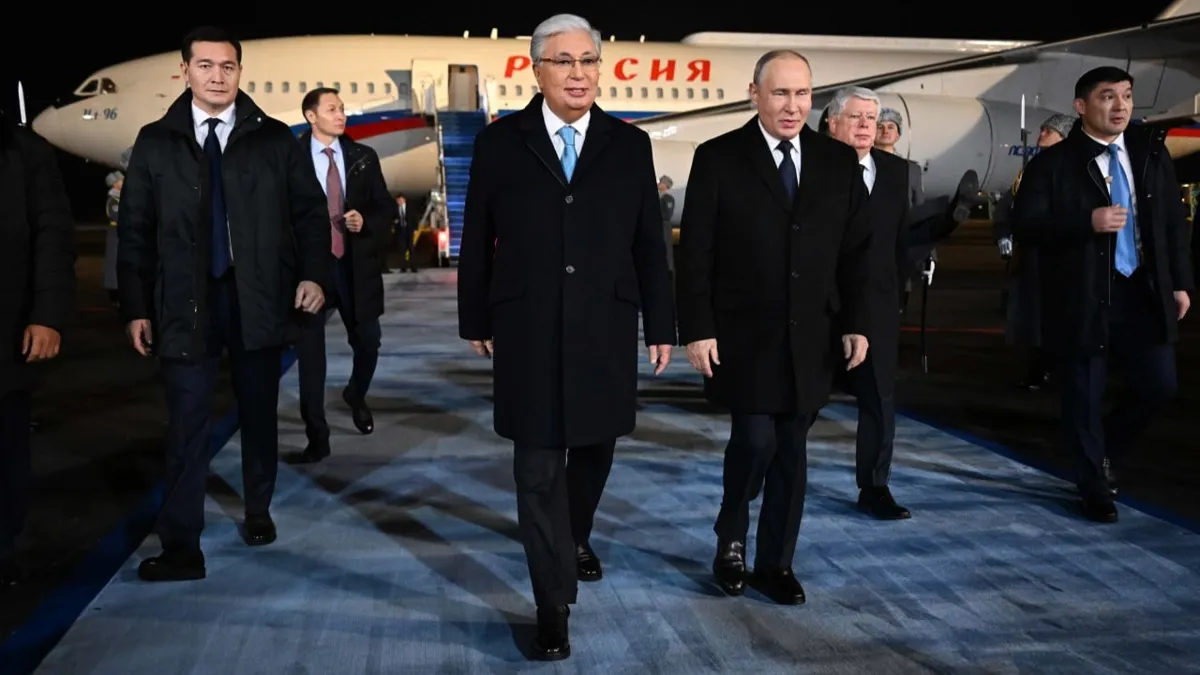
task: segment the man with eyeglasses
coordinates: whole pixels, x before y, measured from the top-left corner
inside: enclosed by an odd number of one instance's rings
[[[494,357],[494,424],[497,434],[513,441],[518,523],[529,566],[539,624],[533,650],[536,659],[557,660],[569,657],[568,606],[576,602],[577,580],[592,581],[602,578],[601,564],[589,541],[596,509],[612,465],[615,440],[633,431],[636,417],[638,311],[641,306],[645,340],[656,375],[667,367],[676,335],[661,215],[649,135],[596,107],[601,51],[600,36],[585,19],[564,13],[539,24],[531,40],[532,66],[540,91],[524,110],[487,126],[476,138],[466,205],[458,270],[459,332],[480,356]]]

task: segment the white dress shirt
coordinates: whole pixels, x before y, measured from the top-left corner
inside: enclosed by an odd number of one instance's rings
[[[222,153],[225,149],[233,127],[235,112],[235,105],[231,105],[215,117],[222,122],[216,126],[217,137]],[[208,137],[209,129],[208,120],[213,116],[202,110],[193,103],[192,109],[195,137],[202,149]],[[230,231],[228,236],[230,264],[232,265],[234,261],[232,242],[233,238]],[[227,219],[226,227],[228,231],[229,225]]]
[[[1139,263],[1142,263],[1142,245],[1140,233],[1136,226],[1138,209],[1138,201],[1131,159],[1127,150],[1123,133],[1110,143],[1118,147],[1118,160],[1123,171],[1129,188],[1132,210],[1130,225],[1134,225],[1135,242]],[[1111,197],[1111,175],[1110,168],[1111,161],[1107,148],[1110,144],[1085,133],[1087,136],[1097,143],[1105,147],[1104,151],[1093,159],[1105,181],[1105,185]]]
[[[333,149],[333,157],[336,165],[342,188],[342,196],[344,201],[346,188],[346,172],[343,152],[339,141],[335,138],[329,146],[325,145],[314,136],[310,138],[310,145],[315,172],[323,191],[328,195],[327,178],[328,180],[329,159],[324,151],[327,146]]]
[[[545,125],[557,156],[561,159],[566,143],[558,133],[564,126],[571,126],[575,131],[575,137],[574,142],[577,159],[582,153],[582,149],[590,121],[590,109],[579,119],[569,125],[552,112],[544,99],[542,109]]]
[[[864,157],[859,160],[859,164],[866,168],[862,171],[863,179],[869,194],[871,193],[876,177],[877,168],[872,156],[869,151]]]
[[[235,112],[235,106],[231,105],[215,117],[222,122],[216,126],[217,136],[222,152],[224,152],[233,127]],[[202,149],[206,141],[209,130],[208,120],[214,116],[203,111],[193,103],[192,110],[196,140]]]
[[[782,164],[784,157],[778,146],[782,140],[771,135],[765,128],[759,119],[760,129],[770,149],[775,164],[777,168]],[[797,177],[797,186],[799,183],[801,164],[800,141],[798,136],[790,140],[791,147],[791,154],[796,171]]]

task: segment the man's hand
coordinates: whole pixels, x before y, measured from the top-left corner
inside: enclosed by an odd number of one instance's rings
[[[363,226],[363,216],[356,210],[349,210],[344,215],[345,223],[347,228],[350,232],[357,233],[361,231]]]
[[[654,375],[657,375],[664,371],[671,361],[672,345],[653,345],[649,347],[649,361],[656,364]]]
[[[686,347],[687,357],[692,366],[707,377],[713,378],[712,365],[720,365],[716,338],[710,338],[689,343]]]
[[[324,297],[323,292],[319,285],[310,281],[301,281],[297,288],[295,299],[295,308],[300,309],[308,313],[313,314],[318,312],[324,304]]]
[[[151,324],[149,320],[141,319],[129,321],[126,327],[127,336],[135,350],[143,356],[151,356],[152,337]]]
[[[51,359],[58,355],[61,342],[60,332],[48,327],[39,325],[29,325],[24,332],[22,353],[26,356],[26,362],[33,362]]]
[[[1001,258],[1008,258],[1012,256],[1013,252],[1013,241],[1011,237],[1005,237],[999,240],[998,245],[1000,252]]]
[[[1102,207],[1093,210],[1091,220],[1092,226],[1095,232],[1105,234],[1117,232],[1123,228],[1127,222],[1128,216],[1128,210],[1122,206],[1116,206]]]
[[[477,354],[484,357],[491,358],[494,352],[494,344],[492,340],[470,340],[469,343]]]
[[[866,336],[855,334],[842,335],[842,342],[844,350],[844,355],[848,362],[846,370],[848,371],[862,364],[866,358],[869,346]]]
[[[1190,297],[1187,291],[1174,291],[1174,297],[1178,313],[1177,320],[1182,320],[1190,309]]]

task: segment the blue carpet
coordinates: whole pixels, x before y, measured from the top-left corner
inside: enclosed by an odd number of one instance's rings
[[[1118,525],[1087,524],[1075,515],[1070,483],[908,418],[898,420],[894,492],[915,513],[911,521],[880,523],[854,510],[853,407],[831,404],[810,435],[810,491],[794,569],[809,593],[807,606],[779,608],[752,591],[738,600],[719,596],[709,582],[727,417],[702,412],[690,367],[680,358],[660,379],[643,372],[644,400],[637,432],[619,443],[616,463],[597,517],[593,546],[606,565],[602,582],[583,585],[571,618],[573,657],[560,664],[528,664],[522,651],[533,634],[533,607],[523,552],[517,539],[510,448],[491,432],[490,362],[473,357],[456,337],[453,269],[389,278],[384,352],[371,402],[377,415],[374,435],[357,435],[338,396],[328,396],[334,456],[315,467],[282,467],[274,510],[281,538],[271,547],[248,549],[236,534],[240,502],[235,494],[210,494],[204,540],[210,578],[201,582],[149,586],[136,580],[136,564],[158,549],[153,539],[127,561],[43,662],[38,674],[488,673],[499,672],[628,673],[1180,673],[1194,671],[1200,644],[1200,535],[1127,507]],[[281,444],[297,451],[304,446],[293,371],[283,378]],[[337,392],[349,374],[350,356],[340,327],[331,323],[329,392]],[[238,440],[235,436],[211,466],[229,485],[241,489]]]

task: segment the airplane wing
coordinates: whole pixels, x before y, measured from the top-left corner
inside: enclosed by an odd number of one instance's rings
[[[874,89],[915,77],[983,68],[1030,63],[1050,55],[1067,54],[1124,60],[1185,60],[1188,71],[1200,78],[1200,26],[1200,12],[1147,23],[1140,26],[1055,42],[1038,43],[991,53],[977,55],[815,87],[813,91],[813,99],[829,95],[844,87],[859,86]],[[636,125],[686,119],[751,109],[751,102],[746,99],[708,107],[644,118],[631,122]]]

